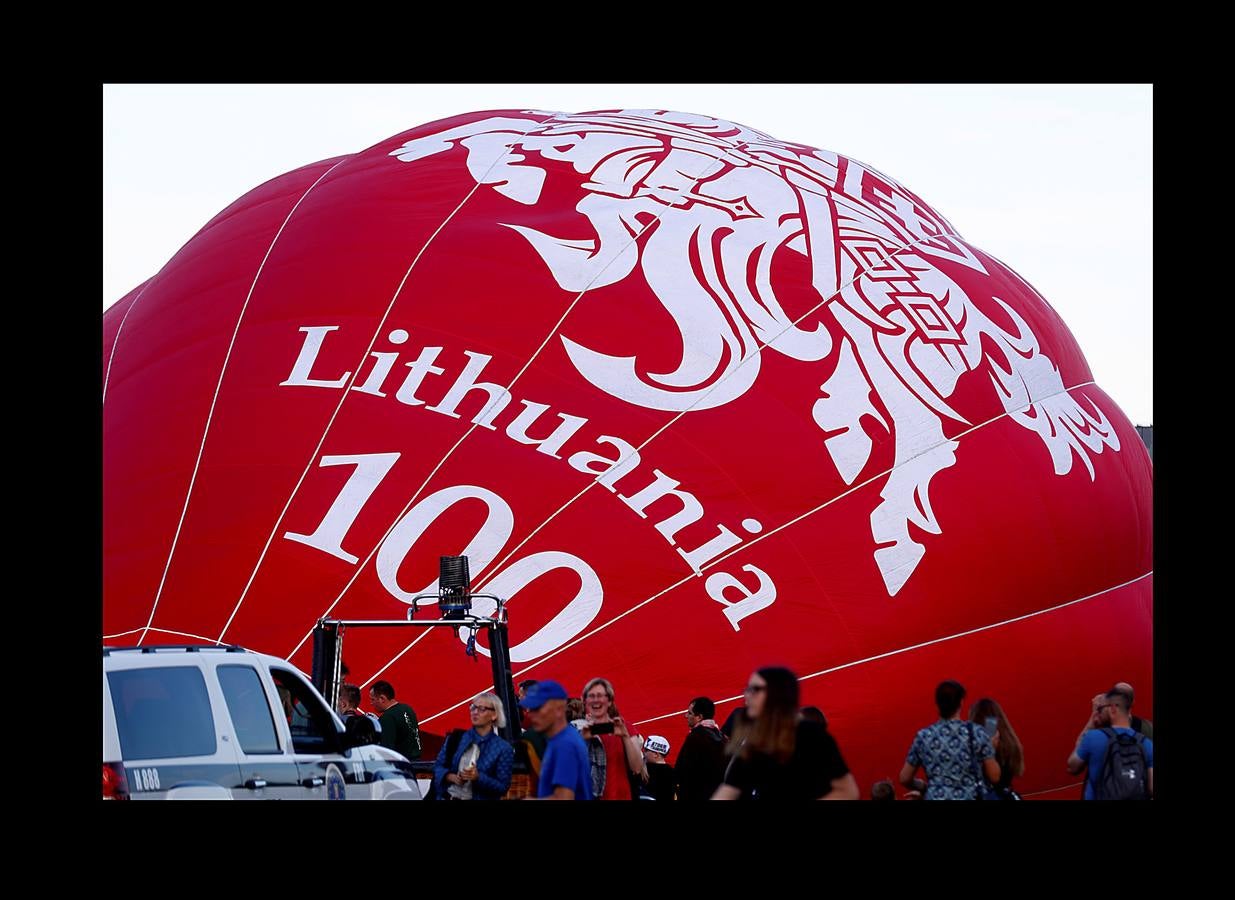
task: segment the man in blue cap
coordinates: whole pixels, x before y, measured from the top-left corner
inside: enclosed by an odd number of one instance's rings
[[[547,680],[537,683],[528,689],[519,705],[528,712],[531,726],[546,737],[546,747],[542,762],[536,799],[569,800],[591,800],[592,796],[589,761],[585,742],[574,727],[569,727],[566,718],[567,692],[557,681]]]

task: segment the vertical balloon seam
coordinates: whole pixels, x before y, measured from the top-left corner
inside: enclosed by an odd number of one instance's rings
[[[349,157],[344,157],[319,176],[301,196],[288,213],[272,240],[256,271],[235,324],[221,368],[203,429],[201,441],[186,493],[183,508],[172,541],[163,573],[160,580],[145,629],[136,644],[141,645],[152,624],[178,543],[196,482],[218,398],[236,340],[254,291],[267,262],[282,233],[303,201],[323,180]]]
[[[110,372],[118,343],[128,316],[151,284],[157,278],[159,272],[142,284],[140,291],[125,311],[112,342],[104,375],[104,380],[101,404],[104,410],[109,382]],[[162,268],[158,271],[162,273]]]
[[[498,393],[473,420],[470,426],[438,462],[411,496],[402,511],[396,516],[387,530],[358,565],[355,572],[323,615],[328,615],[347,593],[401,519],[414,505],[432,479],[458,448],[479,426],[477,420],[483,420],[485,413],[501,399],[502,395]],[[628,248],[637,243],[638,239],[660,221],[662,213],[642,227],[593,277],[568,305],[556,323],[504,390],[508,393],[524,372],[528,369],[590,288],[613,263],[617,261]],[[312,634],[311,628],[286,657],[290,659],[302,647]],[[696,184],[713,175],[715,169],[710,168],[694,178]],[[411,648],[411,643],[397,655],[401,656]],[[722,163],[717,161],[715,171],[719,171]],[[382,669],[389,667],[391,660]]]
[[[146,290],[157,277],[159,272],[142,284],[140,291],[125,311],[111,345],[104,377],[101,405],[101,415],[106,416],[106,399],[111,369],[118,343],[128,316],[144,294]],[[104,636],[104,640],[125,636],[142,630],[141,626],[117,635],[109,636]],[[161,273],[166,264],[158,271]]]
[[[128,317],[144,294],[162,275],[169,265],[179,254],[183,249],[191,244],[212,227],[218,217],[217,215],[196,231],[193,236],[152,276],[141,285],[140,291],[126,310],[113,340],[104,379],[102,406],[105,415],[105,404],[111,369],[121,334]],[[124,636],[144,629],[139,627],[115,636]]]
[[[329,420],[299,479],[293,488],[283,509],[279,515],[234,608],[214,643],[220,643],[246,598],[286,513],[313,465],[345,401],[365,359],[371,351],[390,313],[411,273],[424,253],[437,236],[481,186],[482,178],[467,193],[451,213],[446,217],[416,254],[395,291],[364,352],[354,369],[351,380],[344,387],[334,411]],[[554,115],[550,115],[524,134],[551,121]],[[486,175],[505,155],[497,157],[486,171]],[[334,604],[322,615],[328,615]],[[508,147],[507,154],[513,151]]]
[[[126,311],[113,341],[104,380],[103,393],[103,404],[105,402],[110,372],[119,338],[129,314],[145,292],[163,273],[166,269],[168,264],[176,258],[183,249],[191,244],[216,223],[221,211],[203,225],[160,267],[158,271],[141,285],[141,291]],[[274,180],[283,176],[276,176]],[[307,168],[314,164],[310,165],[302,168]]]
[[[944,444],[956,441],[973,432],[1017,413],[1025,411],[1035,404],[1059,395],[1095,384],[1089,381],[1037,398],[1032,398],[1023,409],[1019,408],[999,414],[933,446],[927,448],[885,471],[876,474],[793,519],[715,558],[702,567],[700,575],[689,574],[673,584],[536,660],[515,674],[516,677],[571,648],[692,579],[696,577],[702,577],[702,572],[718,565],[730,557],[795,524],[855,492],[890,474],[898,468]],[[434,715],[441,715],[458,707],[466,699]]]

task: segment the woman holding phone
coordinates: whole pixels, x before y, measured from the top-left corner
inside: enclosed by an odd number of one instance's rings
[[[604,800],[626,800],[637,799],[639,794],[638,785],[648,781],[642,750],[643,742],[641,735],[632,735],[624,719],[620,716],[614,701],[615,694],[613,686],[607,679],[598,677],[590,680],[584,688],[582,696],[590,735],[588,745],[592,776],[594,798]]]
[[[1024,773],[1024,755],[1022,745],[999,704],[991,698],[982,698],[971,706],[970,721],[981,726],[990,738],[1000,770],[999,780],[991,787],[1004,799],[1020,799],[1011,786],[1013,779]]]

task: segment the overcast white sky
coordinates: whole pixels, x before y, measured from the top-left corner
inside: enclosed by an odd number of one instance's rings
[[[1098,383],[1136,424],[1152,424],[1152,85],[961,85],[415,84],[411,85],[106,85],[103,89],[104,256],[103,309],[153,274],[214,214],[254,186],[305,163],[363,149],[417,124],[476,109],[531,108],[573,112],[606,108],[661,108],[708,114],[742,123],[771,135],[852,156],[898,180],[946,216],[966,239],[1012,266],[1048,299],[1075,333]]]

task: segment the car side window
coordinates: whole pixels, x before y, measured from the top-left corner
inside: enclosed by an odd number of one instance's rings
[[[238,743],[245,754],[278,754],[280,750],[269,702],[260,677],[253,667],[245,665],[222,665],[217,667],[217,675],[232,720]]]
[[[285,704],[285,710],[291,731],[294,751],[298,753],[322,754],[336,752],[340,749],[337,729],[329,713],[304,682],[288,671],[271,667],[271,673]]]
[[[172,666],[113,671],[107,676],[115,713],[121,749],[125,760],[209,756],[216,752],[215,730],[211,704],[201,672],[194,666]]]

